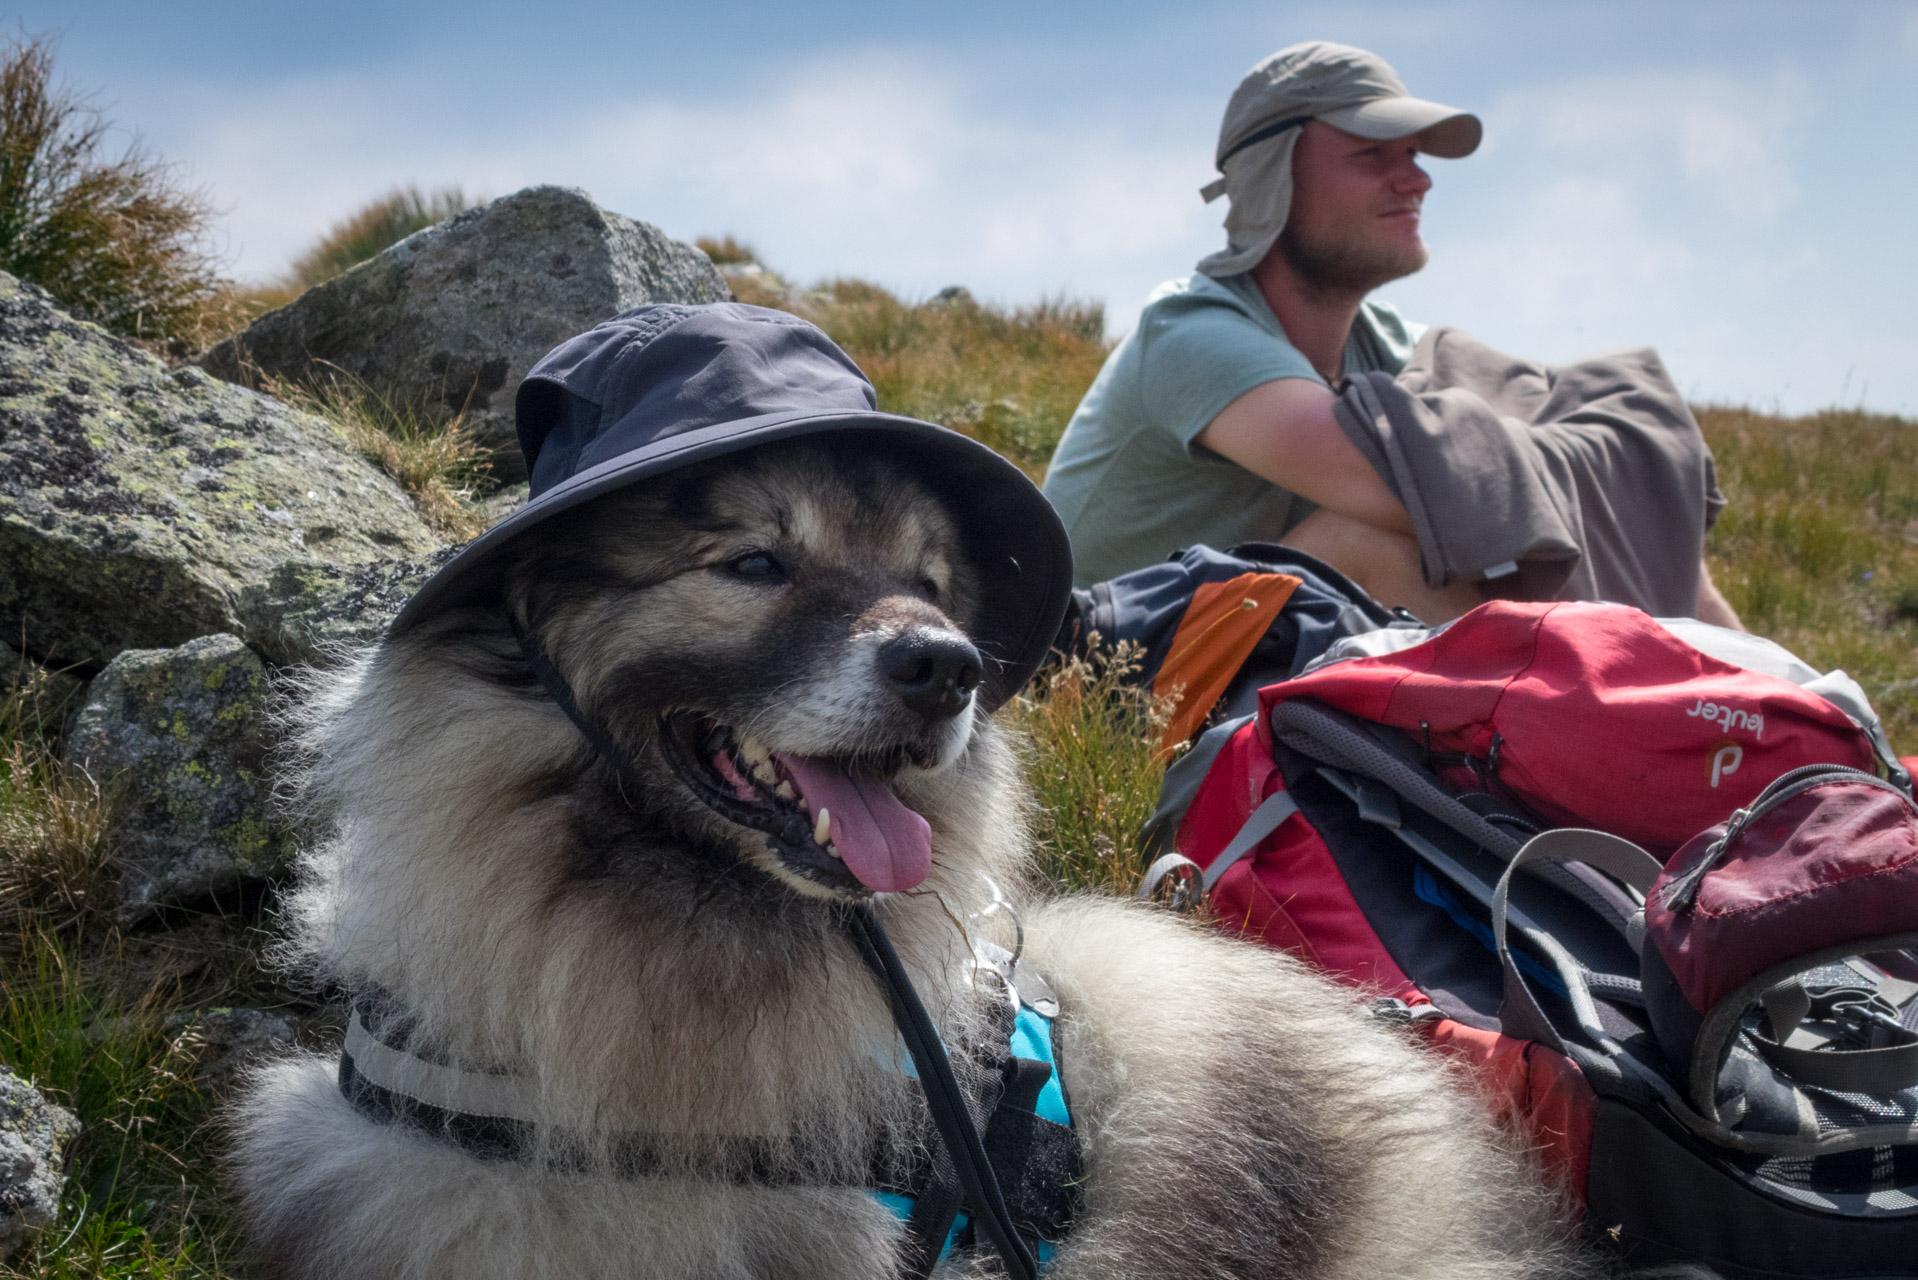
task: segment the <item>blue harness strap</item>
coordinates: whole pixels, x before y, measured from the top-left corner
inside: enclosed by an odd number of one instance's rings
[[[1022,1003],[1010,1029],[1005,1060],[999,1065],[1004,1088],[985,1128],[984,1144],[1015,1223],[1041,1269],[1049,1263],[1078,1209],[1078,1184],[1084,1172],[1058,1065],[1055,1027],[1051,1019]],[[935,1254],[920,1257],[922,1274],[937,1266],[955,1249],[969,1245],[970,1217],[937,1187],[937,1174],[923,1193],[950,1205],[943,1214],[935,1204],[929,1216],[920,1196],[893,1191],[872,1191],[874,1198],[910,1227],[943,1237]]]

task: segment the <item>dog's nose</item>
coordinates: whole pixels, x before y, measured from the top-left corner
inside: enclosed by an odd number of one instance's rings
[[[932,634],[914,629],[883,644],[878,657],[883,672],[908,708],[930,720],[950,718],[963,710],[983,677],[982,659],[973,645],[956,636]]]

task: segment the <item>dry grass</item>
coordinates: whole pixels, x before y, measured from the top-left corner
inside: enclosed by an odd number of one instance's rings
[[[53,85],[53,44],[45,36],[12,40],[0,54],[0,268],[45,288],[65,306],[126,337],[193,348],[229,324],[230,293],[210,244],[217,213],[204,191],[187,185],[180,169],[151,155],[136,138],[115,157],[106,152],[112,126],[84,95]]]
[[[477,535],[488,523],[478,501],[490,488],[490,453],[473,435],[462,414],[443,421],[373,387],[338,368],[303,382],[280,378],[261,378],[264,389],[281,401],[328,419],[358,451],[401,485],[423,520],[444,538],[457,543]]]
[[[981,304],[963,291],[918,303],[906,301],[871,283],[841,278],[809,291],[783,288],[777,280],[743,276],[730,282],[740,300],[792,311],[819,325],[847,352],[874,383],[880,409],[939,423],[970,434],[1013,460],[1035,479],[1040,478],[1068,419],[1110,349],[1103,335],[1103,306],[1060,299],[1009,309]]]
[[[428,192],[410,184],[390,190],[332,226],[291,268],[290,283],[305,289],[334,278],[412,234],[450,218],[476,203],[458,185]]]
[[[758,257],[754,250],[729,234],[721,237],[700,237],[695,240],[695,246],[704,252],[715,265],[726,265],[758,262]]]
[[[83,771],[63,764],[49,743],[31,738],[12,738],[0,756],[0,923],[0,953],[9,938],[30,937],[42,930],[76,935],[102,915],[109,903],[116,875],[110,833],[114,793]]]
[[[57,735],[62,713],[67,709],[52,674],[32,667],[23,683],[0,696],[0,956],[17,955],[7,944],[46,933],[77,939],[102,918],[110,903],[116,871],[110,834],[118,791],[61,760]]]

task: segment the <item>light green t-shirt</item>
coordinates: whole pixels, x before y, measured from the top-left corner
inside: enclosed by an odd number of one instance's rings
[[[1293,377],[1326,384],[1305,356],[1292,345],[1248,273],[1219,280],[1198,273],[1155,289],[1134,331],[1113,351],[1073,416],[1052,458],[1043,488],[1065,525],[1074,552],[1076,581],[1081,587],[1160,560],[1196,542],[1223,548],[1248,540],[1276,540],[1312,512],[1313,504],[1194,443],[1196,436],[1233,400],[1261,383]],[[1345,349],[1345,373],[1400,371],[1425,327],[1408,323],[1388,303],[1364,302]]]

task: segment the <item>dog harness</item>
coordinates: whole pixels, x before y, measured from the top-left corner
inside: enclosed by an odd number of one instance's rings
[[[974,945],[978,973],[1005,992],[991,1007],[989,1040],[960,1049],[979,1069],[965,1107],[1002,1196],[1006,1213],[1039,1268],[1045,1266],[1078,1212],[1083,1161],[1060,1071],[1057,998],[1030,967],[989,942]],[[377,1123],[404,1125],[488,1161],[534,1163],[569,1173],[591,1171],[584,1142],[538,1129],[521,1080],[504,1071],[463,1066],[421,1042],[414,1020],[390,997],[378,991],[356,995],[339,1064],[339,1090],[358,1112]],[[735,1185],[861,1186],[906,1225],[906,1276],[925,1277],[950,1254],[985,1245],[959,1169],[944,1147],[936,1123],[928,1122],[909,1135],[884,1135],[859,1182],[820,1163],[809,1169],[802,1144],[712,1143],[719,1155],[694,1175]],[[615,1142],[610,1172],[630,1180],[663,1176],[669,1165],[667,1144],[635,1133]],[[887,1064],[925,1085],[903,1034]],[[683,1176],[684,1159],[673,1159],[670,1168]],[[670,1148],[677,1156],[686,1139],[677,1137]]]

